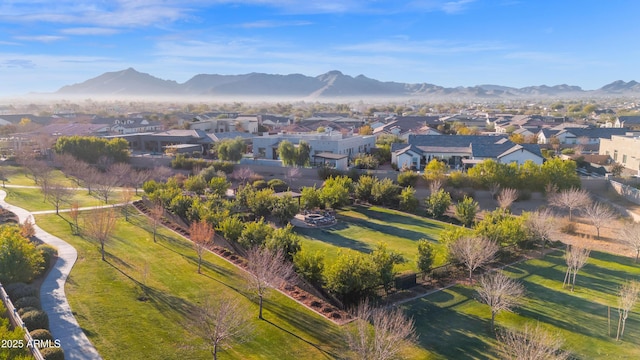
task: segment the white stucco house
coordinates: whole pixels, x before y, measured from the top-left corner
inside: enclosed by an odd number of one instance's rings
[[[311,147],[310,161],[313,161],[313,156],[323,153],[327,154],[346,155],[349,160],[361,153],[369,153],[375,146],[376,137],[372,135],[365,136],[357,135],[347,135],[339,133],[306,133],[289,134],[289,133],[276,134],[253,137],[253,157],[275,160],[279,158],[277,149],[280,143],[285,140],[297,145],[302,141],[307,142]]]
[[[422,169],[431,159],[439,159],[445,161],[452,167],[458,168],[469,167],[486,159],[493,159],[501,163],[516,163],[520,165],[529,160],[537,164],[542,164],[544,160],[538,144],[515,144],[505,136],[461,135],[445,135],[439,136],[417,135],[410,135],[407,144],[401,143],[392,144],[392,163],[396,164],[399,168],[406,167],[414,169]]]

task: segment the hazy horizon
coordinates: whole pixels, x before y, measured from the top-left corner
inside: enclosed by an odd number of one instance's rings
[[[234,75],[255,72],[285,75],[295,73],[316,76],[335,69],[351,76],[363,75],[377,80],[410,83],[428,83],[445,87],[470,86],[489,84],[520,88],[529,86],[565,84],[593,90],[617,80],[637,80],[636,51],[632,46],[638,32],[630,14],[638,13],[640,3],[631,2],[569,1],[551,3],[527,0],[390,1],[330,0],[319,2],[256,0],[214,0],[156,1],[122,0],[100,3],[92,1],[61,0],[55,3],[32,0],[0,3],[0,45],[0,74],[3,80],[0,96],[55,92],[63,86],[81,82],[99,75],[132,67],[156,77],[183,83],[196,74]]]

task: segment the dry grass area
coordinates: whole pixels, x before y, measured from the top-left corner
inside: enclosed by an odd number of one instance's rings
[[[629,220],[624,221],[619,219],[611,221],[609,225],[600,229],[600,238],[597,238],[595,227],[589,223],[587,219],[578,217],[574,217],[574,222],[576,229],[574,234],[559,233],[558,239],[567,244],[576,245],[594,250],[610,253],[623,256],[635,257],[635,251],[620,241],[618,234],[619,229],[623,228]],[[568,221],[568,219],[563,219],[560,221]]]

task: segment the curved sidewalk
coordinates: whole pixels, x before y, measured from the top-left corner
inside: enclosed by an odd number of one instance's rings
[[[64,284],[77,258],[77,251],[71,245],[39,228],[35,223],[35,219],[33,219],[36,235],[40,240],[57,248],[58,252],[58,258],[54,266],[48,274],[41,286],[40,295],[43,310],[48,314],[51,332],[54,339],[59,339],[67,360],[95,360],[102,359],[77,322],[67,301],[64,290]],[[0,206],[14,213],[18,216],[20,223],[32,216],[31,212],[5,202],[6,192],[0,189]]]

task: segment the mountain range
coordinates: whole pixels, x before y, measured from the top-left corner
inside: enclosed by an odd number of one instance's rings
[[[619,80],[595,90],[584,90],[577,86],[563,85],[549,86],[545,85],[517,88],[495,85],[484,85],[449,88],[426,83],[415,83],[383,82],[360,75],[353,77],[334,70],[315,77],[298,74],[280,75],[260,73],[237,75],[198,74],[182,84],[171,80],[164,80],[131,68],[121,71],[109,72],[77,84],[63,86],[54,95],[87,96],[179,96],[227,97],[249,97],[297,99],[304,100],[338,98],[414,98],[418,97],[441,98],[505,98],[611,96],[627,96],[640,95],[640,83],[634,81],[626,82]]]

